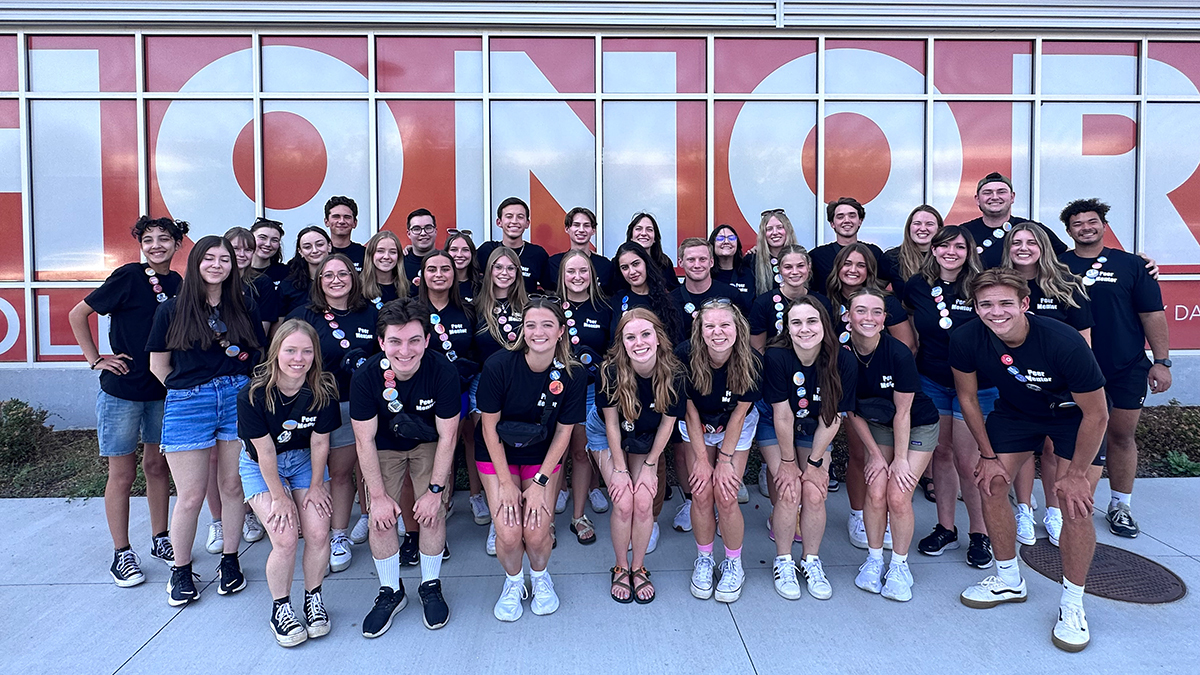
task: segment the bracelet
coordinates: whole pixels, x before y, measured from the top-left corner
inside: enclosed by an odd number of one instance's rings
[[[94,362],[90,363],[90,369],[93,370],[95,369],[97,365],[103,361],[105,357],[103,356],[99,356]]]
[[[981,459],[990,460],[999,460],[999,459],[998,455],[986,456],[980,454]]]
[[[731,459],[734,457],[734,453],[725,453],[719,450],[718,453],[720,456],[727,457]]]
[[[614,469],[613,470],[614,473],[620,473],[629,474],[629,470],[628,469],[624,470]]]
[[[793,458],[789,460],[787,459],[783,459],[781,456],[781,462],[786,463],[794,463],[798,460],[794,456]]]
[[[658,464],[656,463],[651,463],[646,461],[642,461],[645,466],[654,467]]]

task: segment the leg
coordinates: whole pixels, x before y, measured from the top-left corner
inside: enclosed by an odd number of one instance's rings
[[[969,522],[968,532],[974,533],[991,534],[987,528],[981,505],[980,491],[974,480],[974,472],[979,456],[978,446],[963,420],[953,419],[954,455],[959,481],[959,485],[968,514]],[[1007,501],[1007,486],[1004,487],[1004,497]],[[956,497],[952,492],[948,498],[952,500]],[[942,494],[939,486],[938,490],[939,500]]]
[[[1054,487],[1058,465],[1058,458],[1053,452],[1052,444],[1049,448],[1044,450],[1041,459],[1041,475],[1045,504],[1047,508],[1059,508],[1059,502]]]
[[[1023,465],[1017,475],[1013,477],[1013,485],[1018,503],[1028,506],[1031,504],[1032,494],[1036,471],[1036,462],[1030,461]]]
[[[738,502],[736,492],[731,498],[719,492],[714,491],[714,495],[721,525],[722,537],[724,547],[729,550],[740,550],[743,544],[745,527],[744,518]],[[744,475],[749,451],[734,451],[733,468],[739,478]],[[707,446],[710,457],[716,457],[717,450],[716,446]]]
[[[166,458],[161,452],[159,444],[148,444],[143,445],[143,457],[142,464],[146,482],[147,499],[151,523],[152,535],[167,531],[169,526],[168,516],[170,493],[170,474]]]
[[[714,513],[715,495],[711,480],[707,485],[698,491],[692,492],[691,517],[692,531],[697,544],[703,546],[710,546],[715,542],[716,518]],[[707,454],[707,460],[710,466],[714,465],[716,455],[715,450]]]
[[[518,507],[514,525],[508,525],[504,514],[498,513],[499,503],[499,480],[516,480],[515,476],[498,476],[494,474],[479,474],[491,509],[496,532],[496,556],[506,574],[513,576],[521,573],[525,551],[525,544],[523,536],[523,515]],[[498,471],[507,471],[507,467],[497,466]]]
[[[215,523],[223,520],[223,505],[220,495],[218,469],[218,453],[212,453],[209,460],[207,488],[206,493],[206,498],[211,518]]]
[[[245,511],[245,502],[239,470],[239,458],[242,448],[241,441],[219,441],[216,447],[218,459],[218,479],[222,505],[224,512],[237,515],[236,521],[232,522],[228,532],[224,533],[224,554],[237,554],[241,541],[243,515]]]
[[[586,433],[584,425],[575,425],[572,431],[569,449],[572,462],[571,490],[573,506],[573,518],[577,519],[583,516],[589,492],[594,478],[591,464],[586,447]]]
[[[172,546],[175,552],[176,567],[181,567],[192,562],[192,552],[197,526],[197,521],[208,488],[210,464],[210,454],[214,454],[215,447],[199,450],[168,453],[166,457],[176,487],[177,495],[172,520],[174,526],[171,532]]]
[[[335,448],[330,451],[327,464],[331,479],[330,484],[333,515],[331,519],[331,529],[344,530],[348,528],[354,499],[355,485],[352,474],[357,461],[355,444]]]
[[[797,528],[797,516],[802,490],[792,499],[787,498],[784,494],[777,492],[773,482],[770,487],[773,494],[772,500],[774,507],[771,517],[772,529],[775,534],[775,543],[778,556],[790,555],[794,541],[794,534]],[[779,468],[781,460],[781,448],[777,443],[760,447],[764,462],[767,463],[769,476],[774,476]]]
[[[658,490],[654,498],[653,511],[654,520],[657,520],[663,508],[667,487],[667,477],[666,462],[660,460],[657,465],[657,469],[659,481]]]
[[[689,453],[687,443],[679,442],[674,444],[671,457],[675,468],[677,484],[682,492],[686,492],[690,491],[689,458]],[[656,518],[661,508],[661,506],[655,514]]]
[[[136,452],[125,455],[108,457],[108,475],[105,489],[104,502],[107,521],[115,549],[122,549],[130,545],[129,534],[130,492],[136,476]]]
[[[1141,409],[1133,410],[1113,408],[1110,412],[1107,434],[1108,445],[1107,450],[1107,465],[1111,491],[1127,494],[1132,494],[1137,465],[1137,451],[1135,432],[1141,413]]]
[[[804,557],[813,556],[818,556],[824,533],[826,522],[826,513],[825,498],[817,487],[805,481],[802,485],[802,499],[803,507],[800,522],[801,535],[803,539],[802,548]],[[825,455],[825,465],[831,463],[831,454],[827,451]],[[777,542],[781,537],[781,533],[777,530]]]
[[[474,496],[480,494],[483,488],[479,473],[476,465],[474,447],[474,436],[475,420],[473,415],[467,415],[462,421],[460,427],[460,434],[465,450],[465,459],[467,470],[470,494]]]
[[[610,519],[611,538],[614,553],[615,567],[626,567],[628,562],[628,552],[630,548],[634,506],[634,501],[632,495],[624,493],[619,496],[610,495],[612,505]],[[606,482],[611,485],[614,468],[609,450],[595,453],[600,471]]]
[[[250,505],[264,526],[271,543],[271,549],[266,562],[266,579],[272,598],[276,599],[289,597],[295,563],[297,544],[297,536],[296,523],[291,523],[281,532],[277,532],[274,526],[268,526],[272,500],[269,491],[252,496]],[[298,510],[302,513],[301,498],[296,498]]]
[[[959,488],[959,473],[955,462],[954,433],[954,421],[952,415],[940,415],[939,420],[940,428],[938,444],[934,452],[933,463],[933,476],[935,488],[938,523],[947,530],[953,531],[955,526],[957,503],[957,495]]]
[[[988,533],[991,540],[995,559],[1003,561],[1016,559],[1016,526],[1015,517],[1008,501],[1008,484],[1001,479],[995,479],[991,486],[992,494],[989,496],[980,491],[981,503]],[[1032,458],[1032,452],[998,454],[999,458],[1010,477],[1016,475],[1024,464],[1028,463]]]
[[[1091,518],[1070,517],[1070,514],[1064,514],[1062,535],[1060,541],[1060,551],[1062,556],[1063,576],[1076,585],[1083,586],[1089,571],[1095,547],[1095,529]],[[1094,466],[1089,469],[1088,477],[1094,492],[1101,475],[1101,467]]]
[[[632,552],[631,569],[638,569],[644,566],[644,561],[649,542],[654,521],[654,497],[643,489],[635,492],[632,499],[632,521],[631,526]],[[645,456],[637,455],[632,455],[627,458],[631,479],[635,484],[642,472],[647,471],[657,472],[657,467],[648,467],[643,462]],[[660,482],[659,489],[663,488]]]
[[[866,450],[865,445],[852,426],[846,424],[846,430],[848,445],[848,462],[845,480],[850,507],[854,511],[864,511],[864,506],[868,496],[868,488],[864,479]]]
[[[864,511],[864,523],[867,535],[869,549],[879,549],[883,547],[884,536],[888,523],[889,514],[887,497],[889,481],[886,474],[877,477],[873,484],[866,485],[864,472],[863,480],[867,493]],[[894,456],[893,445],[879,445],[885,459],[890,466]],[[848,474],[846,484],[851,485]],[[862,461],[865,467],[865,455]]]
[[[406,474],[403,479],[400,493],[398,503],[401,509],[405,531],[415,533],[420,532],[420,527],[415,518],[414,512],[415,498],[414,489],[411,474]]]
[[[907,556],[914,536],[915,522],[912,504],[913,492],[902,489],[895,480],[887,480],[887,506],[893,534],[893,555],[898,554]],[[921,476],[931,463],[933,453],[923,452],[914,452],[910,449],[908,456],[910,469],[914,475]]]
[[[293,498],[297,504],[300,520],[300,525],[303,531],[313,533],[305,540],[302,563],[305,590],[310,591],[322,584],[329,557],[329,517],[320,515],[315,508],[304,509],[303,502],[307,494],[307,489],[293,490]],[[323,477],[314,477],[314,480],[323,480]]]
[[[554,501],[557,495],[561,481],[562,470],[551,474],[548,484],[543,491],[545,495],[547,513],[543,512],[540,523],[526,522],[521,530],[524,541],[524,548],[529,560],[531,572],[541,572],[546,570],[553,545],[551,533],[554,515]],[[522,481],[521,486],[522,491],[528,488],[532,479]]]

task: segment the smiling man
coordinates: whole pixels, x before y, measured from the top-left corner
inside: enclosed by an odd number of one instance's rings
[[[596,232],[597,222],[595,214],[587,207],[574,207],[566,214],[564,227],[571,242],[569,250],[578,250],[587,255],[595,273],[596,283],[607,293],[611,293],[613,284],[613,262],[592,250],[592,241]],[[561,266],[561,262],[566,252],[554,254],[549,258],[542,283],[547,290],[556,290]]]
[[[822,294],[826,294],[826,285],[828,277],[833,270],[835,258],[844,247],[859,241],[858,234],[865,218],[865,209],[855,198],[842,197],[827,205],[826,210],[827,219],[835,234],[835,241],[816,247],[810,251],[813,267],[813,275],[809,285],[810,289]],[[863,242],[874,256],[877,264],[877,274],[880,286],[885,287],[891,282],[890,269],[882,264],[884,260],[883,251],[874,244]]]
[[[357,224],[358,207],[353,199],[343,196],[334,196],[327,201],[324,207],[324,224],[329,233],[332,244],[332,254],[341,253],[352,261],[357,271],[361,271],[365,255],[365,246],[351,241],[351,235]]]
[[[1000,267],[1002,260],[1002,243],[1005,236],[1016,224],[1033,221],[1011,215],[1011,211],[1016,195],[1010,178],[998,172],[992,172],[978,182],[975,200],[981,213],[980,217],[962,224],[973,235],[985,270]],[[1060,255],[1068,248],[1055,233],[1040,223],[1035,223],[1049,238],[1055,255]]]
[[[404,258],[404,270],[410,284],[411,295],[416,295],[418,291],[420,282],[419,277],[422,258],[436,248],[437,229],[435,216],[428,209],[418,208],[408,214],[406,222],[407,231],[411,244]]]
[[[1008,501],[1009,486],[1020,469],[1049,438],[1061,462],[1054,486],[1065,518],[1060,543],[1063,571],[1059,618],[1051,633],[1054,645],[1072,653],[1086,648],[1090,638],[1082,604],[1083,588],[1095,548],[1095,532],[1091,517],[1094,493],[1104,462],[1103,434],[1108,421],[1104,377],[1093,353],[1077,330],[1052,319],[1028,314],[1029,290],[1025,279],[1013,270],[993,269],[980,274],[970,286],[979,321],[969,322],[951,335],[950,359],[963,417],[979,447],[980,457],[974,474],[981,493],[985,521],[992,544],[998,573],[962,591],[961,603],[978,610],[1026,600],[1026,585],[1019,571],[1016,548],[1016,522]],[[999,388],[999,398],[992,413],[984,420],[977,393],[980,374]]]
[[[738,307],[744,318],[749,312],[749,308],[744,305],[744,295],[728,284],[716,281],[712,277],[712,272],[714,259],[712,248],[706,240],[693,237],[684,240],[680,245],[678,251],[678,258],[685,274],[684,283],[669,294],[679,311],[684,323],[684,339],[690,338],[694,319],[705,302],[714,298],[721,298],[729,300]]]
[[[535,293],[545,278],[549,254],[539,245],[525,241],[524,236],[530,225],[530,211],[527,203],[517,197],[509,197],[502,201],[497,210],[496,226],[502,230],[502,240],[485,242],[479,246],[476,255],[479,269],[486,268],[488,258],[496,247],[502,245],[514,250],[521,263],[521,270],[527,292]]]

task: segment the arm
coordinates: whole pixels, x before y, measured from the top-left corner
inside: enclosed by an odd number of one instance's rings
[[[882,452],[871,434],[867,421],[863,418],[853,413],[847,413],[850,427],[858,436],[866,451],[867,455],[864,471],[865,480],[867,485],[873,484],[875,480],[882,475],[886,479],[888,464]]]
[[[270,511],[265,524],[278,534],[294,524],[298,525],[296,506],[291,497],[290,492],[284,488],[278,474],[277,455],[274,443],[269,435],[250,440],[258,456],[258,465],[271,497]]]
[[[750,343],[753,349],[761,354],[764,353],[767,340],[767,334],[764,332],[757,334],[752,334],[750,337]]]
[[[95,311],[85,301],[81,301],[69,312],[69,322],[74,336],[87,362],[93,370],[97,368],[111,372],[117,375],[122,375],[128,373],[128,366],[125,361],[131,358],[127,354],[122,354],[106,357],[100,355],[92,336],[89,323],[89,317]]]
[[[446,418],[437,417],[436,422],[438,438],[430,481],[434,484],[445,486],[450,479],[458,431],[458,417]],[[422,527],[432,527],[434,520],[439,514],[443,495],[428,491],[414,504],[414,515]]]
[[[313,433],[310,439],[310,450],[313,479],[303,502],[303,508],[308,509],[311,505],[321,516],[332,517],[332,509],[329,491],[325,488],[324,479],[330,447],[330,435],[326,433]]]
[[[912,403],[915,397],[915,393],[893,391],[893,398],[896,410],[893,420],[893,432],[894,440],[893,449],[894,455],[891,471],[899,486],[907,491],[914,490],[919,478],[911,473],[908,462],[909,446],[911,435],[911,413]]]
[[[978,380],[975,372],[964,372],[952,368],[955,384],[955,388],[965,422],[978,445],[981,457],[974,474],[981,491],[991,497],[991,485],[994,478],[1001,477],[1010,485],[1011,480],[991,445],[978,399]]]
[[[372,528],[382,532],[393,527],[401,513],[398,504],[388,495],[384,485],[380,468],[375,436],[378,429],[378,416],[366,420],[352,420],[360,471],[366,488],[369,501],[368,509]]]
[[[171,352],[150,352],[150,369],[153,375],[161,382],[165,385],[165,381],[174,369],[171,363]]]
[[[888,327],[887,330],[889,334],[897,339],[910,349],[909,350],[915,354],[917,350],[917,344],[916,335],[911,323],[911,319],[906,319],[905,321]]]
[[[1079,428],[1073,457],[1064,472],[1060,467],[1055,483],[1055,490],[1061,501],[1064,515],[1070,519],[1091,518],[1093,505],[1093,484],[1089,477],[1092,470],[1092,465],[1105,434],[1108,420],[1107,402],[1103,388],[1087,393],[1071,393],[1083,416]]]
[[[1081,335],[1090,348],[1092,346],[1091,333],[1091,328],[1087,328],[1079,331]]]
[[[1169,330],[1164,310],[1152,312],[1140,313],[1139,317],[1155,360],[1169,358]],[[1154,364],[1151,368],[1148,377],[1151,393],[1161,393],[1167,391],[1173,382],[1170,369],[1161,364]]]

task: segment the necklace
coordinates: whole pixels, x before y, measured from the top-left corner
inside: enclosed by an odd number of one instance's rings
[[[856,358],[864,367],[869,368],[874,357],[879,350],[880,342],[876,346],[875,350],[873,350],[868,358],[864,361],[862,357],[859,353],[857,347],[851,343],[853,347],[851,351],[853,352]]]

